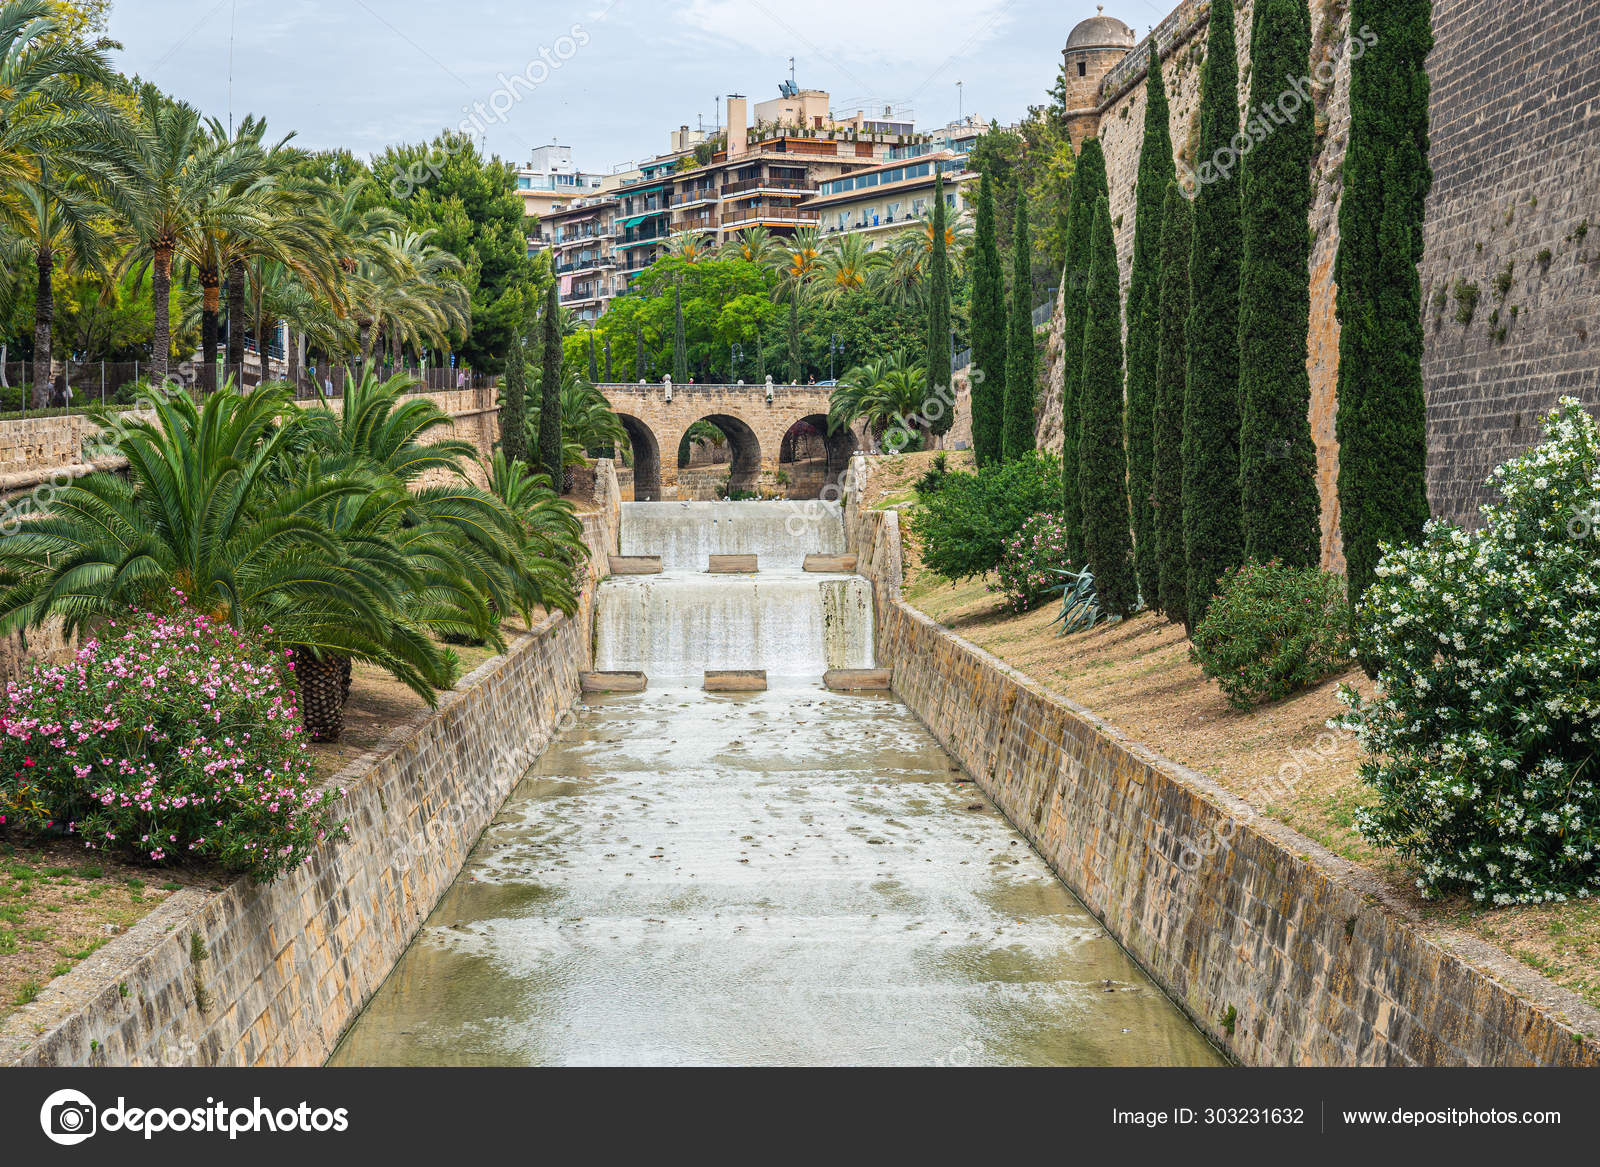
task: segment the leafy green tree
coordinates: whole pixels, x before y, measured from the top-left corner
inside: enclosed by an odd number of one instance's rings
[[[1036,386],[1036,353],[1033,334],[1030,271],[1030,250],[1027,195],[1020,188],[1016,200],[1016,220],[1013,226],[1013,274],[1008,332],[1004,423],[1002,444],[1004,457],[1009,461],[1034,449]]]
[[[1128,480],[1139,585],[1143,595],[1152,601],[1157,597],[1159,575],[1152,497],[1154,446],[1153,434],[1160,323],[1158,315],[1163,208],[1168,186],[1176,175],[1169,125],[1169,108],[1158,55],[1152,42],[1147,72],[1145,119],[1136,188],[1135,232],[1127,307],[1127,436]]]
[[[972,274],[971,412],[975,460],[981,468],[1002,461],[1002,447],[1006,353],[1006,308],[1004,272],[997,241],[995,204],[990,174],[980,173]]]
[[[1310,311],[1310,234],[1306,227],[1311,201],[1311,161],[1315,139],[1310,109],[1297,110],[1245,155],[1241,180],[1242,262],[1240,289],[1240,478],[1245,557],[1263,563],[1276,559],[1289,568],[1315,567],[1320,561],[1319,498],[1315,480],[1316,456],[1309,423],[1310,391],[1307,352]],[[1282,88],[1284,77],[1301,77],[1309,72],[1311,29],[1306,0],[1256,0],[1252,33],[1251,108],[1258,109],[1299,94]]]
[[[1175,179],[1169,182],[1163,212],[1160,277],[1157,297],[1146,302],[1147,313],[1152,309],[1159,342],[1153,428],[1153,537],[1158,579],[1155,591],[1146,597],[1171,620],[1188,624],[1187,573],[1183,532],[1183,426],[1187,368],[1186,329],[1191,306],[1190,271],[1193,219],[1189,203]]]
[[[1107,199],[1103,197],[1097,203],[1092,231],[1093,255],[1091,260],[1082,385],[1079,461],[1079,494],[1082,501],[1085,563],[1092,571],[1101,608],[1114,619],[1138,608],[1138,586],[1133,567],[1124,430],[1124,378],[1119,270]]]
[[[926,350],[926,381],[924,399],[919,411],[935,435],[948,432],[954,420],[954,400],[950,393],[951,377],[949,265],[946,248],[946,221],[944,187],[942,173],[936,173],[932,225],[933,234],[927,293],[928,323]]]
[[[1082,529],[1082,504],[1079,495],[1079,450],[1081,434],[1080,400],[1083,363],[1083,340],[1087,324],[1087,297],[1092,251],[1093,212],[1100,198],[1109,196],[1103,149],[1098,139],[1090,138],[1083,143],[1074,176],[1066,242],[1067,256],[1062,276],[1063,350],[1062,428],[1063,497],[1060,511],[1068,537],[1068,558],[1075,563],[1083,562]]]
[[[560,308],[556,285],[552,282],[548,287],[542,322],[541,408],[539,414],[540,439],[539,462],[553,489],[560,493],[564,485],[564,467],[561,399],[562,369],[562,346],[560,326]]]
[[[1381,545],[1417,542],[1430,513],[1426,491],[1426,415],[1421,361],[1424,343],[1418,264],[1422,256],[1425,201],[1433,180],[1428,158],[1429,78],[1425,65],[1433,42],[1430,0],[1354,0],[1350,20],[1366,41],[1366,51],[1351,64],[1349,142],[1345,156],[1335,276],[1340,334],[1337,423],[1340,517],[1352,609],[1373,581]]]
[[[1221,161],[1232,154],[1230,144],[1239,132],[1238,72],[1233,0],[1214,0],[1209,28],[1207,50],[1201,79],[1198,187],[1194,205],[1194,246],[1191,270],[1193,305],[1187,330],[1189,368],[1184,421],[1184,521],[1188,582],[1187,593],[1191,627],[1202,620],[1219,579],[1243,561],[1243,533],[1239,481],[1239,354],[1240,206],[1237,176]]]

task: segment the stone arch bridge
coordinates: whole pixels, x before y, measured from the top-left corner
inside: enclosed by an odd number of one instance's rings
[[[726,489],[767,497],[812,498],[828,494],[829,482],[837,484],[864,436],[858,427],[829,436],[826,423],[831,386],[776,384],[674,384],[664,382],[603,383],[598,386],[626,429],[633,452],[633,499],[640,501],[721,497]],[[710,421],[728,438],[725,447],[691,449],[685,439],[691,426],[700,421]]]

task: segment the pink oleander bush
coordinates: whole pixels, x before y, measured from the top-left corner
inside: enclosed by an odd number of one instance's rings
[[[1003,557],[997,570],[998,582],[988,590],[1002,592],[1011,610],[1019,612],[1028,610],[1040,603],[1053,588],[1059,588],[1063,578],[1055,571],[1066,567],[1066,527],[1059,515],[1047,511],[1033,515],[1024,522],[1019,532],[1005,543]]]
[[[30,832],[63,831],[79,836],[88,848],[129,853],[154,865],[199,860],[266,881],[303,862],[328,835],[345,836],[349,825],[336,820],[337,791],[318,791],[300,724],[289,667],[244,633],[186,610],[166,617],[134,612],[85,642],[68,663],[35,665],[26,679],[8,684],[0,720],[0,830]]]

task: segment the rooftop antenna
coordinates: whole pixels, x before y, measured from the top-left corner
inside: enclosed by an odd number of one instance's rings
[[[791,86],[795,86],[795,57],[789,57],[790,73],[790,80]]]
[[[714,95],[714,127],[713,134],[720,132],[721,126],[721,108],[720,103],[722,99],[722,95]]]
[[[957,80],[955,83],[957,89],[958,103],[958,122],[962,120],[964,111],[963,100],[963,81]]]

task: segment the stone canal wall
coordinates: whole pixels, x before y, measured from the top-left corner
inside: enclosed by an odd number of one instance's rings
[[[1448,950],[1432,939],[1365,873],[1282,825],[1253,818],[1246,804],[1203,776],[1157,755],[1096,717],[967,642],[901,601],[898,515],[862,511],[847,507],[847,528],[859,568],[875,585],[879,664],[892,667],[894,689],[1120,943],[1218,1045],[1246,1065],[1600,1065],[1600,1012],[1486,945],[1463,938]]]
[[[396,727],[378,748],[349,765],[332,781],[346,790],[351,839],[318,851],[311,863],[265,887],[242,879],[215,893],[194,889],[176,893],[150,916],[59,979],[0,1026],[0,1065],[316,1065],[324,1061],[345,1029],[399,958],[516,782],[557,730],[579,692],[579,671],[588,666],[593,583],[617,547],[618,491],[608,461],[596,474],[595,511],[584,518],[591,585],[575,618],[552,615],[438,699],[439,705]]]

